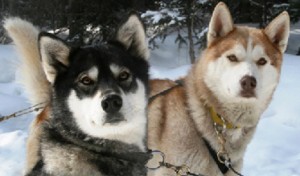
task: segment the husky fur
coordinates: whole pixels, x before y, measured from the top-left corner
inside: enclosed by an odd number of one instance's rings
[[[289,30],[289,17],[286,11],[277,16],[265,29],[258,29],[234,25],[229,11],[226,5],[221,2],[215,8],[209,26],[207,37],[207,48],[191,69],[186,77],[182,79],[183,85],[172,89],[167,93],[156,97],[148,106],[148,148],[161,150],[165,155],[166,162],[179,166],[184,164],[190,167],[190,172],[211,176],[236,175],[230,170],[223,174],[212,157],[204,141],[204,138],[216,153],[220,147],[209,110],[211,107],[227,121],[239,128],[227,129],[225,135],[226,142],[225,147],[229,155],[234,169],[240,172],[242,168],[244,154],[247,147],[252,138],[261,115],[268,106],[279,80],[283,56],[288,42]],[[177,84],[171,80],[152,80],[150,84],[150,97]],[[166,175],[177,175],[172,169],[162,168],[156,171],[151,171],[149,175],[161,176]]]
[[[8,18],[3,25],[14,42],[21,58],[20,70],[21,74],[21,80],[32,104],[47,102],[46,107],[40,112],[32,123],[27,145],[27,161],[24,175],[99,175],[132,176],[146,175],[145,163],[149,157],[146,153],[147,125],[146,111],[148,86],[148,65],[147,61],[149,54],[143,26],[137,15],[131,14],[128,18],[120,27],[114,40],[104,45],[73,48],[69,46],[61,39],[51,34],[43,32],[29,22],[16,18]]]

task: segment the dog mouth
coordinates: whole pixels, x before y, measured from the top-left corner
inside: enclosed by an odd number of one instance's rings
[[[122,114],[120,113],[115,113],[111,114],[107,114],[105,117],[104,125],[105,124],[115,124],[119,123],[123,121],[127,121],[126,120]]]
[[[255,91],[241,91],[240,94],[241,97],[246,98],[256,98],[256,94]]]

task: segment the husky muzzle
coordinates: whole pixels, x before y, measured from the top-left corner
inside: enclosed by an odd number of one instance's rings
[[[110,94],[104,96],[102,101],[101,104],[103,110],[107,113],[112,114],[110,113],[115,113],[119,112],[119,111],[121,108],[123,103],[122,99],[120,95],[114,93],[110,93]]]
[[[106,91],[103,95],[102,97],[101,106],[103,110],[104,111],[106,112],[106,116],[105,123],[117,123],[121,121],[125,120],[124,117],[120,111],[121,107],[122,109],[123,102],[122,98],[119,94],[114,91]]]

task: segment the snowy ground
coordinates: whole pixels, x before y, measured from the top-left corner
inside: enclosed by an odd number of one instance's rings
[[[259,175],[268,176],[300,176],[300,114],[298,111],[300,107],[300,57],[286,54],[284,58],[281,80],[270,106],[264,114],[260,122],[255,136],[248,148],[245,159],[244,164],[243,174],[247,176],[255,176]],[[24,116],[9,120],[0,123],[0,176],[16,176],[21,175],[25,156],[25,142],[30,121],[33,119],[33,115],[24,115]],[[20,109],[28,107],[29,105],[22,89],[19,85],[15,83],[15,64],[18,58],[12,46],[6,46],[0,45],[0,116],[8,115]],[[174,48],[170,48],[165,45],[165,48],[152,52],[152,58],[150,62],[152,66],[151,71],[151,76],[154,77],[175,79],[176,77],[185,75],[190,66],[187,64],[189,60],[183,60],[179,58],[188,58],[186,49],[182,49],[174,52]],[[174,41],[166,40],[167,44]]]

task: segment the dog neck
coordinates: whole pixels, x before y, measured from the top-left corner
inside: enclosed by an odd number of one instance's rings
[[[211,107],[209,108],[210,114],[210,115],[214,123],[215,124],[221,126],[222,126],[227,129],[233,129],[238,128],[240,127],[233,124],[221,116],[215,111],[213,107]]]
[[[48,115],[51,117],[47,121],[47,122],[43,124],[43,127],[46,132],[44,134],[47,140],[53,140],[57,142],[72,144],[80,147],[88,151],[100,154],[104,154],[109,153],[115,156],[125,156],[120,151],[127,153],[142,153],[138,146],[126,144],[122,142],[118,141],[97,138],[87,135],[83,133],[78,130],[74,130],[74,128],[69,126],[64,123],[64,120],[69,120],[64,117],[57,117],[57,115],[50,113],[54,111],[50,111]]]
[[[231,104],[227,104],[225,105],[220,102],[207,87],[204,82],[202,77],[195,71],[195,65],[185,79],[186,85],[187,103],[190,111],[190,115],[192,119],[195,123],[197,129],[199,133],[199,137],[205,138],[210,144],[213,149],[217,151],[221,147],[218,141],[218,137],[215,130],[214,126],[214,122],[210,111],[210,107],[214,107],[214,110],[235,126],[239,126],[239,128],[226,129],[226,143],[225,147],[230,156],[232,161],[234,162],[241,159],[243,157],[245,150],[253,135],[257,124],[260,113],[254,112],[251,110],[254,108],[249,105]],[[235,123],[241,118],[247,119],[242,122],[244,123]],[[253,117],[258,118],[254,122],[252,117]],[[251,125],[247,125],[248,118]]]

